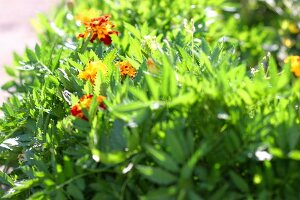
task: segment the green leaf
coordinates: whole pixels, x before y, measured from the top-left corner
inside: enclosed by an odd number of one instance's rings
[[[134,95],[135,97],[141,101],[146,102],[148,101],[148,97],[147,96],[143,90],[142,88],[130,87],[129,89],[130,93]]]
[[[67,199],[64,194],[61,190],[57,190],[59,191],[56,191],[56,194],[54,200],[67,200]]]
[[[300,160],[300,151],[298,150],[293,150],[288,153],[288,157],[294,160]]]
[[[175,133],[168,133],[167,136],[166,140],[169,148],[170,148],[170,154],[172,155],[173,159],[177,161],[179,163],[183,163],[185,161],[186,157],[185,158],[185,153],[181,144],[178,138]]]
[[[141,47],[141,43],[137,40],[132,38],[130,38],[130,48],[128,52],[130,56],[131,56],[137,59],[138,62],[139,60],[139,63],[142,63],[143,59],[142,51]],[[132,61],[131,64],[135,67],[136,67],[133,63]]]
[[[209,148],[207,144],[208,143],[203,143],[205,144],[201,145],[188,161],[183,167],[181,173],[181,177],[185,179],[187,179],[191,177],[193,173],[194,168],[201,157],[205,155],[207,152]]]
[[[19,186],[14,187],[7,192],[5,194],[2,198],[11,198],[15,196],[24,191],[28,190],[34,186],[35,185],[39,183],[39,180],[37,179],[29,179],[31,180],[27,180],[16,183],[18,184],[15,184]]]
[[[126,145],[126,141],[123,135],[124,133],[124,128],[126,124],[122,120],[116,119],[113,124],[112,131],[110,135],[109,134],[110,140],[110,146],[112,149],[113,150],[123,150],[127,147]]]
[[[5,173],[1,171],[0,172],[0,183],[3,184],[10,186],[14,186],[14,182],[10,177],[10,176]]]
[[[53,71],[59,67],[60,59],[62,55],[63,49],[60,49],[60,50],[55,56],[53,59],[51,69]]]
[[[5,66],[4,69],[5,67],[5,71],[9,76],[16,77],[17,75],[15,69],[11,67]]]
[[[161,90],[162,95],[166,98],[173,97],[176,95],[177,91],[177,84],[175,76],[175,72],[173,68],[169,65],[171,65],[166,57],[164,57],[164,62],[162,79]]]
[[[63,165],[64,171],[63,171],[64,173],[66,178],[70,178],[74,176],[74,171],[72,162],[68,156],[64,156],[63,158],[64,162],[64,167]]]
[[[249,187],[247,183],[243,178],[233,171],[230,171],[229,174],[236,187],[242,192],[244,192],[248,193],[249,191]]]
[[[226,184],[222,186],[215,191],[213,193],[210,197],[209,200],[222,200],[226,194],[227,189],[228,191],[229,186]]]
[[[91,149],[93,157],[93,158],[96,162],[100,162],[99,161],[104,164],[110,165],[114,165],[118,164],[122,162],[126,159],[126,155],[125,152],[119,151],[104,152],[94,148],[92,149]]]
[[[157,164],[166,169],[172,172],[178,172],[179,168],[177,163],[173,160],[173,158],[166,153],[162,151],[160,151],[148,145],[145,146],[145,147],[148,152],[154,159],[157,163]]]
[[[103,63],[108,66],[109,66],[109,64],[113,62],[117,55],[117,50],[116,48],[110,51],[110,52],[106,54],[103,60]]]
[[[37,58],[35,54],[31,49],[27,48],[26,49],[26,54],[30,62],[35,63],[37,62]]]
[[[177,177],[166,171],[160,168],[144,166],[142,165],[138,165],[140,166],[136,166],[137,170],[144,176],[151,181],[155,183],[161,184],[163,185],[167,185],[176,182],[177,178]]]
[[[160,199],[167,200],[173,200],[176,193],[177,192],[175,187],[163,188],[161,186],[161,188],[154,190],[149,191],[146,195],[141,197],[141,200],[162,200]]]
[[[253,104],[252,98],[251,97],[245,90],[241,89],[237,91],[238,95],[243,99],[246,104],[251,105]]]
[[[197,99],[197,95],[192,91],[193,92],[186,93],[178,96],[173,99],[172,100],[168,105],[171,107],[174,106],[182,105],[183,106],[190,106],[195,103],[195,102]]]
[[[200,197],[199,194],[198,194],[192,190],[188,191],[188,196],[190,200],[202,200],[204,199]]]
[[[211,62],[209,58],[205,53],[201,51],[200,53],[202,61],[203,61],[204,65],[209,73],[210,75],[215,76],[214,73],[213,67]]]
[[[35,53],[38,59],[40,59],[42,55],[41,49],[39,45],[37,44],[36,44],[34,49],[35,51]]]
[[[80,64],[76,62],[71,59],[68,59],[68,61],[70,64],[71,65],[77,69],[79,70],[83,70],[83,66]]]
[[[113,109],[114,112],[131,112],[139,110],[145,108],[149,107],[151,104],[151,102],[146,102],[148,103],[142,102],[132,102],[127,104],[115,106]]]
[[[159,89],[159,85],[152,76],[148,75],[145,75],[146,81],[149,89],[152,95],[152,98],[151,99],[155,100],[159,100],[159,96],[160,94]]]
[[[125,22],[123,22],[124,24],[125,29],[127,29],[131,34],[132,32],[132,35],[136,37],[138,39],[142,38],[141,37],[141,34],[139,30],[137,28],[130,24]]]
[[[78,55],[80,59],[83,64],[87,64],[89,62],[89,58],[83,54],[79,53],[78,54]]]
[[[67,187],[67,193],[71,196],[76,200],[83,200],[85,199],[80,189],[75,185],[71,183],[71,185],[70,183]]]

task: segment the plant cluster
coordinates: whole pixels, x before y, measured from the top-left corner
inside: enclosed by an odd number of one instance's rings
[[[261,34],[258,30],[264,30],[265,24],[256,24],[260,17],[246,18],[252,11],[263,12],[271,19],[268,23],[276,23],[272,28],[285,24],[283,30],[293,31],[287,38],[299,37],[299,25],[293,11],[281,15],[277,3],[270,1],[242,1],[241,5],[234,0],[203,1],[189,0],[184,3],[178,0],[162,0],[136,1],[132,0],[102,1],[97,0],[75,1],[70,0],[57,7],[53,22],[41,14],[35,24],[41,41],[32,49],[26,48],[24,55],[15,55],[16,67],[7,67],[7,73],[15,78],[1,87],[12,94],[2,107],[3,116],[0,120],[0,186],[1,199],[55,199],[59,200],[68,199],[180,199],[211,199],[297,199],[300,186],[300,112],[299,108],[300,100],[300,57],[296,55],[297,43],[287,48],[285,41],[281,45],[277,40],[283,33],[268,35],[267,29]],[[284,49],[284,57],[280,57],[280,50],[265,52],[263,39]],[[281,1],[285,6],[298,5],[297,1]]]

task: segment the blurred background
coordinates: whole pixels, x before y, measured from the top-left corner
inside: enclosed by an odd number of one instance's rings
[[[41,12],[44,13],[49,13],[51,10],[60,0],[10,0],[8,1],[0,0],[0,10],[1,8],[0,17],[0,78],[0,85],[3,85],[9,78],[6,74],[4,68],[5,64],[9,66],[13,64],[13,52],[18,52],[16,53],[22,54],[26,46],[33,47],[37,40],[36,34],[34,29],[31,23],[32,19],[36,18],[36,15]],[[2,91],[0,93],[0,105],[8,95]]]

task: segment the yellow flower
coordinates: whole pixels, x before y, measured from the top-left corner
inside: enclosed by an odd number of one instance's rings
[[[99,70],[101,70],[102,73],[105,77],[107,74],[107,67],[103,62],[99,61],[94,61],[96,62],[89,62],[87,66],[84,71],[82,71],[78,74],[78,78],[83,79],[89,81],[93,84],[95,83],[96,77]]]
[[[289,56],[289,57],[285,59],[285,63],[290,63],[291,69],[291,70],[295,75],[295,76],[299,77],[300,75],[300,56]]]
[[[291,33],[294,34],[296,34],[300,32],[300,30],[298,26],[296,24],[286,20],[284,20],[281,25],[282,29],[287,30]]]
[[[294,44],[294,43],[291,39],[287,38],[284,38],[282,42],[283,42],[283,43],[286,47],[291,48]]]
[[[296,34],[300,32],[300,30],[297,26],[297,25],[290,23],[292,24],[289,24],[288,28],[291,33]]]
[[[136,71],[134,67],[127,61],[121,61],[123,62],[119,62],[120,70],[120,72],[121,76],[126,77],[124,76],[128,76],[133,79],[136,75]]]
[[[88,20],[84,22],[85,28],[86,26],[86,30],[85,32],[78,35],[78,38],[86,38],[90,36],[90,42],[92,42],[96,39],[100,40],[101,41],[106,45],[110,45],[112,41],[110,35],[114,34],[118,35],[118,32],[114,30],[111,30],[116,26],[109,21],[110,16],[106,15],[105,16],[101,16],[96,18],[89,19],[91,20],[85,19],[83,20]]]

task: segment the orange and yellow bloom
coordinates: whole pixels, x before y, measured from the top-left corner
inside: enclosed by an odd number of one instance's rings
[[[289,56],[289,57],[285,59],[285,63],[290,63],[291,69],[291,71],[296,75],[294,76],[300,77],[300,56]]]
[[[85,95],[81,98],[80,98],[79,102],[72,106],[71,110],[71,114],[76,117],[86,120],[87,120],[87,117],[84,115],[83,110],[84,109],[89,109],[92,102],[93,96],[92,94],[87,94],[89,95]],[[103,109],[106,109],[106,107],[103,101],[106,98],[103,96],[98,96],[97,99],[98,104],[99,102],[99,107]]]
[[[118,64],[120,67],[120,72],[121,76],[125,77],[128,76],[133,79],[136,75],[137,72],[136,71],[134,67],[127,61],[121,61],[123,62],[119,62]]]
[[[86,30],[85,32],[78,35],[78,38],[85,38],[90,37],[90,41],[92,42],[96,39],[100,40],[101,41],[106,45],[110,45],[112,41],[110,35],[114,34],[118,35],[118,32],[112,29],[116,26],[109,21],[110,16],[106,15],[98,17],[90,19],[90,20],[87,18],[83,20],[82,21],[86,28]],[[90,21],[85,21],[85,20],[89,20]]]
[[[95,82],[98,71],[101,71],[104,76],[107,75],[107,67],[103,62],[99,61],[95,61],[93,62],[89,62],[86,68],[78,74],[78,78],[83,79],[87,81],[90,81],[93,85]]]

